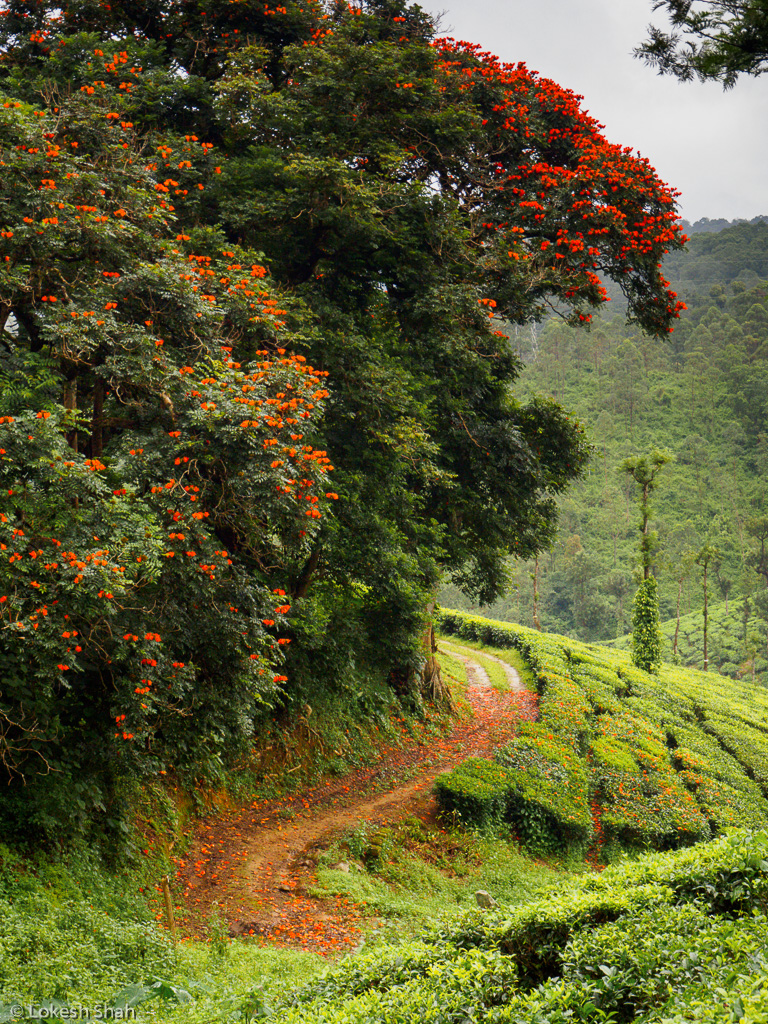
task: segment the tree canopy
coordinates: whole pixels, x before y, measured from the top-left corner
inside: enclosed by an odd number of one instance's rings
[[[683,244],[672,192],[632,150],[609,144],[574,94],[520,65],[505,65],[473,44],[435,37],[432,21],[420,8],[392,0],[353,5],[299,0],[274,9],[255,3],[72,0],[66,7],[37,0],[10,0],[0,14],[0,130],[7,187],[2,200],[3,448],[5,550],[0,658],[14,684],[1,692],[6,772],[13,778],[71,762],[67,738],[87,720],[98,748],[107,734],[133,764],[200,770],[201,736],[214,733],[213,759],[245,742],[259,700],[290,702],[319,684],[351,688],[359,672],[376,672],[404,693],[419,662],[425,610],[442,571],[483,600],[504,590],[508,555],[531,556],[554,535],[557,494],[580,472],[588,452],[581,428],[551,400],[518,401],[511,390],[519,370],[507,326],[555,313],[580,325],[607,299],[602,280],[611,277],[627,296],[630,317],[652,334],[666,334],[682,306],[660,272],[663,254]]]
[[[704,3],[687,0],[656,0],[653,10],[665,10],[671,22],[672,32],[666,32],[653,25],[649,26],[649,38],[637,49],[636,54],[663,74],[671,74],[683,82],[695,79],[720,81],[726,89],[734,85],[741,74],[756,76],[768,71],[768,3],[764,0],[708,0]]]

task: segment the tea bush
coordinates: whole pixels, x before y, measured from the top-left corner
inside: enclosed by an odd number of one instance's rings
[[[503,767],[485,759],[473,757],[466,760],[451,772],[438,776],[434,785],[440,807],[448,816],[454,816],[466,825],[474,825],[481,829],[497,827],[505,820],[511,785],[508,773]]]

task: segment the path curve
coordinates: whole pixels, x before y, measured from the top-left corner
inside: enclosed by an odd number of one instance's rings
[[[256,935],[271,943],[329,954],[356,944],[364,922],[372,925],[363,907],[355,906],[342,898],[316,898],[309,893],[317,881],[317,859],[337,836],[370,821],[373,827],[415,816],[434,823],[437,807],[431,791],[434,778],[470,756],[489,756],[512,737],[521,721],[536,719],[537,698],[522,687],[503,694],[493,690],[487,671],[462,649],[460,656],[468,671],[467,699],[472,716],[455,724],[444,737],[383,748],[376,764],[352,772],[341,778],[327,778],[294,797],[249,803],[231,813],[199,823],[187,857],[179,862],[174,886],[183,934],[200,938],[209,931],[212,919],[225,922],[230,935]],[[346,868],[359,870],[353,862]]]
[[[478,653],[471,648],[452,642],[441,640],[442,645],[450,654],[455,650],[457,655],[462,661],[477,665],[466,652],[470,652],[474,654],[480,653],[485,658],[502,666],[512,690],[516,692],[522,692],[526,689],[516,668],[499,657],[483,651]],[[485,669],[479,666],[488,680],[488,685],[492,685]]]

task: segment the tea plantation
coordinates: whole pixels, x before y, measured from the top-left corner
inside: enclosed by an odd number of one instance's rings
[[[456,924],[430,930],[417,941],[395,945],[377,945],[345,960],[320,979],[293,993],[288,1006],[269,1017],[278,1024],[534,1024],[563,1024],[567,1021],[636,1021],[681,1024],[685,1021],[729,1022],[742,1020],[757,1024],[768,1020],[768,833],[741,833],[675,853],[646,855],[635,862],[592,875],[566,893],[556,893],[515,910],[478,911]]]
[[[621,850],[672,849],[705,840],[733,827],[765,828],[768,824],[768,690],[714,674],[664,665],[657,677],[632,666],[628,654],[461,613],[444,611],[439,622],[442,632],[495,647],[516,649],[533,669],[540,700],[540,721],[523,725],[517,738],[497,753],[495,763],[471,759],[437,781],[438,799],[446,812],[477,826],[506,822],[524,845],[536,852],[590,853],[595,860],[609,860]]]
[[[518,737],[491,761],[473,757],[437,780],[436,793],[445,813],[481,830],[508,829],[533,851],[589,857],[593,864],[616,857],[622,861],[520,907],[476,911],[450,924],[435,925],[414,942],[371,945],[289,996],[269,1017],[277,1024],[563,1024],[568,1021],[673,1024],[698,1021],[768,1023],[768,692],[715,675],[664,667],[657,678],[636,670],[625,654],[459,613],[442,612],[441,631],[502,652],[514,647],[532,668],[540,700],[540,721],[522,726]],[[622,858],[625,851],[653,850],[631,861]]]
[[[328,968],[316,955],[232,940],[220,929],[207,945],[187,942],[175,948],[117,876],[108,881],[87,857],[77,872],[19,858],[0,846],[0,896],[6,920],[0,930],[0,1022],[30,1018],[30,996],[52,1017],[78,1000],[155,1024],[196,1024],[267,1021],[271,1024],[563,1024],[567,1022],[659,1024],[768,1024],[768,691],[711,674],[666,667],[655,677],[632,668],[626,654],[454,612],[442,612],[441,631],[526,662],[528,683],[539,695],[539,721],[527,724],[491,761],[473,757],[435,783],[442,810],[464,827],[511,836],[556,864],[563,858],[581,874],[564,872],[544,891],[511,903],[500,887],[492,910],[445,906],[420,932],[400,927],[397,941],[373,934],[353,953]]]
[[[763,683],[768,666],[763,649],[764,645],[757,630],[752,631],[749,625],[753,620],[751,608],[746,609],[743,599],[728,603],[722,602],[710,605],[708,621],[708,657],[710,670],[735,678],[758,678]],[[703,612],[695,611],[680,617],[679,623],[673,618],[661,623],[660,627],[664,640],[664,657],[686,666],[704,668],[703,633]],[[631,633],[606,644],[611,648],[629,651],[631,643]],[[677,657],[673,657],[677,633]]]

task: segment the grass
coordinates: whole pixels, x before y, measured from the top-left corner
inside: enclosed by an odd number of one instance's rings
[[[516,670],[524,687],[536,691],[536,676],[531,667],[520,653],[513,648],[489,645],[479,641],[473,641],[471,646],[457,644],[453,636],[439,635],[438,640],[444,646],[451,646],[464,652],[477,660],[486,667],[491,664],[503,684],[501,688],[503,693],[510,688],[504,668],[482,655],[491,655],[501,660]]]
[[[441,638],[441,644],[450,655],[454,651],[460,654],[469,656],[486,670],[493,688],[500,693],[508,692],[511,688],[509,681],[502,665],[477,650],[453,643]]]
[[[451,654],[448,650],[442,649],[437,653],[437,658],[440,664],[442,673],[446,675],[451,684],[451,688],[455,695],[457,688],[460,695],[465,695],[468,685],[467,671],[465,663]]]
[[[342,896],[365,909],[365,914],[380,921],[379,929],[386,933],[413,934],[429,921],[454,916],[457,912],[477,907],[474,892],[484,889],[506,904],[515,905],[530,899],[544,888],[568,877],[559,867],[533,860],[504,839],[443,828],[430,828],[415,817],[393,826],[377,828],[365,824],[350,832],[327,851],[321,859],[314,896]],[[348,862],[350,873],[329,867],[340,861]]]

